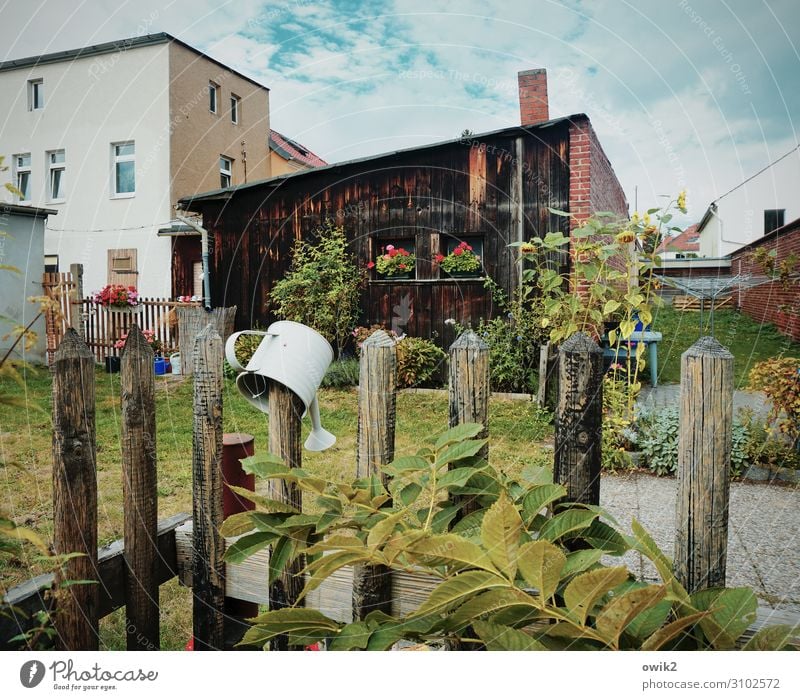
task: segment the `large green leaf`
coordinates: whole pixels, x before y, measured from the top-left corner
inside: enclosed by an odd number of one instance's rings
[[[576,576],[567,586],[564,592],[564,601],[569,614],[583,626],[588,615],[597,601],[605,594],[628,579],[628,570],[624,567],[614,567],[612,568],[599,568]]]
[[[248,621],[255,623],[245,634],[238,646],[262,646],[271,639],[281,634],[316,632],[320,634],[326,633],[331,634],[335,633],[340,629],[341,625],[315,610],[306,608],[286,608],[264,613]]]
[[[415,482],[413,482],[406,485],[400,489],[396,496],[396,499],[399,504],[406,507],[411,505],[416,501],[422,490],[422,485]]]
[[[232,485],[228,485],[231,491],[253,502],[262,512],[273,513],[288,513],[299,514],[298,509],[291,505],[280,501],[263,496],[244,488]]]
[[[800,649],[800,626],[777,625],[760,629],[755,634],[742,649],[747,651],[774,651],[790,649]]]
[[[665,586],[652,585],[633,589],[613,598],[598,614],[595,621],[595,627],[610,643],[614,647],[618,646],[620,636],[627,626],[641,613],[658,603],[666,594]]]
[[[654,565],[662,580],[667,586],[672,597],[683,605],[685,611],[690,602],[689,595],[674,576],[672,562],[660,549],[652,538],[636,519],[632,520],[632,536],[630,540],[631,548],[645,555]]]
[[[227,517],[223,522],[220,528],[220,534],[224,537],[235,537],[249,532],[255,528],[251,516],[251,512],[240,512]]]
[[[346,566],[359,562],[364,561],[368,558],[365,553],[353,552],[343,551],[345,552],[336,552],[322,557],[317,560],[307,567],[310,574],[306,582],[300,597],[301,599],[318,587],[329,577],[336,571]]]
[[[275,455],[268,453],[259,453],[259,454],[244,458],[239,461],[245,474],[253,474],[261,478],[270,478],[274,474],[285,472],[287,468],[285,462]]]
[[[278,535],[274,533],[261,531],[242,536],[227,549],[224,556],[224,560],[229,563],[238,564],[244,561],[251,556],[269,545],[277,539]]]
[[[472,541],[479,541],[482,521],[486,511],[482,509],[470,513],[456,523],[450,531],[454,534],[458,534]]]
[[[515,588],[501,588],[487,591],[469,599],[450,615],[447,620],[448,629],[457,629],[464,624],[468,624],[487,614],[494,613],[507,608],[527,608],[532,611],[539,611],[542,606],[536,603],[535,599],[522,591]]]
[[[272,583],[277,580],[287,565],[294,557],[298,548],[298,542],[294,538],[286,537],[280,537],[275,544],[270,555],[269,562],[268,583]]]
[[[598,519],[591,523],[592,524],[579,535],[581,539],[596,549],[603,550],[608,553],[617,556],[622,556],[625,552],[629,550],[629,544],[626,537],[608,524]]]
[[[484,571],[468,571],[445,580],[434,589],[416,612],[417,616],[435,612],[444,612],[455,607],[471,596],[496,588],[509,588],[509,583],[496,574]]]
[[[461,442],[476,437],[483,429],[483,425],[476,423],[463,423],[449,429],[441,434],[437,439],[434,448],[436,452],[451,444]]]
[[[484,548],[493,562],[512,582],[516,574],[517,564],[517,558],[520,536],[523,526],[522,520],[516,508],[511,502],[505,492],[501,492],[500,496],[486,513],[482,521],[481,538]]]
[[[384,518],[370,528],[367,538],[367,546],[372,549],[378,548],[390,537],[398,523],[400,523],[406,514],[404,510],[392,514]]]
[[[467,440],[450,445],[437,453],[437,457],[434,466],[438,468],[463,459],[474,456],[486,445],[488,441],[484,439],[482,440]]]
[[[514,628],[485,621],[476,621],[474,625],[475,632],[484,643],[488,651],[547,651],[547,647],[523,632]]]
[[[589,526],[598,515],[591,511],[579,509],[569,509],[558,514],[547,521],[542,527],[539,533],[539,538],[553,542],[561,538],[570,533],[585,529]]]
[[[646,651],[653,651],[661,649],[669,642],[708,615],[708,612],[698,612],[680,618],[659,629],[644,641],[641,646],[641,650]]]
[[[451,469],[438,478],[437,483],[437,487],[442,488],[447,488],[451,486],[464,486],[471,477],[476,473],[476,469],[473,467],[460,467],[462,468]]]
[[[523,500],[523,507],[522,512],[526,525],[546,506],[561,498],[567,494],[566,490],[561,484],[544,484],[532,488],[527,494]]]
[[[366,622],[354,622],[344,626],[335,638],[331,642],[327,648],[331,651],[345,651],[355,649],[366,649],[372,632]]]
[[[444,565],[452,567],[456,570],[470,568],[481,569],[497,575],[497,571],[491,560],[480,546],[456,534],[449,533],[445,534],[424,536],[404,543],[404,548],[410,560],[428,566],[439,566]]]
[[[728,650],[734,648],[738,639],[756,619],[757,609],[757,599],[753,591],[747,588],[720,589],[716,588],[694,592],[691,596],[692,605],[699,611],[706,610],[711,614],[699,622],[705,636],[714,648],[720,650]]]
[[[577,574],[582,572],[597,564],[605,554],[603,550],[587,549],[569,553],[561,574],[562,578]]]
[[[388,465],[393,472],[400,473],[407,471],[419,471],[429,469],[430,465],[426,460],[418,456],[404,456],[395,459]]]
[[[382,622],[371,634],[367,647],[368,651],[384,651],[390,649],[393,644],[402,639],[428,633],[435,628],[441,626],[443,619],[438,615],[429,615],[421,617],[415,617],[400,621],[391,618]],[[372,614],[367,616],[367,621]]]
[[[638,647],[643,640],[654,634],[666,621],[672,609],[672,601],[665,599],[646,609],[632,620],[625,630],[626,635],[638,640]]]
[[[542,602],[549,600],[554,594],[559,584],[562,570],[566,562],[566,557],[560,549],[549,542],[542,540],[538,540],[522,545],[519,550],[518,565],[520,573],[528,584],[538,590]]]

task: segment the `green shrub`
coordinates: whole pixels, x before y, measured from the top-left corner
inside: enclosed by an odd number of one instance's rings
[[[350,357],[334,361],[329,367],[321,383],[321,387],[344,388],[358,385],[359,381],[359,361],[354,358]]]
[[[397,365],[398,387],[412,387],[424,385],[430,381],[447,357],[446,353],[430,340],[416,337],[406,336],[399,340],[397,347]]]
[[[749,461],[755,465],[770,469],[781,468],[800,469],[800,455],[791,443],[786,435],[774,436],[763,422],[755,419],[752,409],[741,409],[739,416],[741,421],[748,429],[748,438],[745,448]]]
[[[221,535],[240,538],[225,553],[226,562],[239,563],[267,546],[280,555],[280,564],[270,568],[267,581],[274,582],[289,562],[304,562],[306,579],[301,600],[341,568],[380,565],[394,571],[410,571],[433,578],[435,586],[405,618],[377,610],[350,624],[301,605],[267,612],[256,617],[240,643],[262,647],[282,633],[294,647],[324,641],[330,650],[387,650],[400,640],[492,650],[655,650],[796,649],[796,630],[784,626],[761,630],[748,642],[741,638],[756,619],[757,597],[749,588],[716,588],[689,593],[673,575],[672,564],[635,519],[629,538],[601,519],[600,508],[563,502],[567,489],[552,483],[552,473],[533,469],[517,480],[478,456],[487,442],[477,438],[483,426],[465,423],[423,442],[416,454],[399,457],[381,470],[392,479],[386,487],[379,473],[347,484],[328,481],[282,464],[276,457],[263,453],[241,461],[245,471],[263,479],[282,479],[297,486],[309,508],[307,513],[252,492],[238,491],[256,504],[256,510],[233,515],[222,524]],[[654,583],[637,580],[620,558],[631,549],[652,562],[660,579]],[[472,499],[473,511],[459,520],[459,497]]]
[[[763,391],[771,401],[772,408],[768,419],[777,424],[780,430],[796,443],[800,438],[800,372],[800,359],[792,357],[770,359],[756,363],[749,373],[749,388]]]
[[[602,436],[602,468],[612,472],[620,470],[630,469],[633,465],[627,450],[630,446],[631,430],[634,420],[633,408],[640,388],[639,383],[630,382],[621,370],[612,367],[603,380],[603,413]]]
[[[638,427],[638,444],[642,452],[647,467],[651,471],[660,476],[676,473],[678,462],[679,413],[678,407],[668,407],[640,417]],[[747,447],[749,440],[748,426],[735,420],[732,429],[732,443],[730,473],[731,478],[739,478],[750,463]]]
[[[350,331],[359,313],[358,303],[360,290],[365,280],[365,273],[358,268],[352,255],[347,250],[347,242],[343,228],[334,226],[330,220],[317,230],[315,240],[298,239],[293,250],[291,268],[284,278],[273,287],[270,298],[278,317],[299,322],[314,328],[335,346],[340,356]]]

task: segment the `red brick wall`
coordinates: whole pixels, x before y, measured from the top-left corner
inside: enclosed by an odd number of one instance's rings
[[[521,125],[526,126],[549,120],[549,109],[547,85],[547,75],[545,69],[533,69],[518,73],[518,82]]]
[[[766,322],[773,323],[781,333],[800,342],[800,283],[794,281],[785,289],[781,283],[773,282],[748,289],[734,292],[734,300],[740,310],[758,322]],[[760,248],[776,252],[775,264],[777,269],[781,261],[792,253],[800,258],[800,219],[790,223],[759,241],[736,251],[731,256],[731,275],[751,273],[755,276],[764,275],[762,267],[753,260],[753,253]]]

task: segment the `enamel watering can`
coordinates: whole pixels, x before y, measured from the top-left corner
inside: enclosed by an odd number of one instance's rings
[[[304,445],[309,451],[322,451],[332,446],[337,438],[321,426],[317,394],[320,384],[333,358],[333,350],[327,340],[316,331],[302,324],[291,321],[279,321],[270,325],[267,331],[248,330],[234,333],[227,339],[225,350],[228,362],[239,374],[236,380],[236,385],[241,394],[254,406],[263,412],[269,413],[268,396],[268,379],[278,382],[296,394],[302,401],[311,419],[312,429]],[[263,336],[262,340],[246,367],[242,367],[235,357],[235,344],[238,337],[245,334]]]

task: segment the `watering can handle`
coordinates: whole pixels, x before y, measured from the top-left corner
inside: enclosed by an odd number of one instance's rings
[[[264,331],[248,330],[237,332],[229,336],[225,345],[225,353],[227,361],[235,371],[241,372],[248,371],[237,361],[235,353],[235,343],[239,336],[244,335],[257,335],[261,336],[276,335]]]

